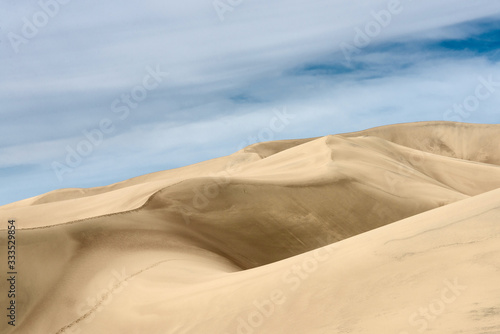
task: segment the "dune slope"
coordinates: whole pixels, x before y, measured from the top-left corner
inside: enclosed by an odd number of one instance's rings
[[[397,334],[413,333],[423,328],[434,333],[458,333],[460,328],[467,328],[467,333],[496,333],[495,316],[500,312],[492,303],[500,295],[493,282],[498,279],[499,257],[497,253],[500,179],[499,126],[440,122],[425,122],[388,126],[355,133],[308,139],[255,144],[229,156],[174,170],[151,174],[99,188],[59,190],[0,208],[0,218],[17,220],[19,245],[19,307],[22,311],[15,329],[0,323],[0,331],[8,333],[365,333],[381,332],[387,322]],[[419,309],[432,305],[434,313],[421,315]],[[6,244],[5,231],[1,231],[0,241]],[[3,292],[7,283],[2,281],[0,287]]]

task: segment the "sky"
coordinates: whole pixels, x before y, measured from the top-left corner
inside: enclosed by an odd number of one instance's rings
[[[0,3],[0,206],[57,189],[106,185],[144,174],[178,167],[234,153],[243,147],[260,141],[314,137],[361,130],[381,125],[406,122],[440,120],[474,123],[500,123],[500,2],[488,0],[383,0],[328,0],[228,0],[144,1],[6,0]]]

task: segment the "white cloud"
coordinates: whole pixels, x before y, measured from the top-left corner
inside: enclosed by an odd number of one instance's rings
[[[27,43],[19,46],[20,51],[17,55],[9,47],[8,32],[22,34],[23,17],[31,18],[40,8],[36,1],[0,3],[3,18],[0,58],[0,97],[2,104],[0,115],[0,166],[35,165],[46,179],[55,179],[35,189],[59,188],[59,184],[50,172],[50,162],[64,157],[66,145],[75,145],[82,137],[82,131],[96,126],[101,119],[109,117],[115,121],[116,130],[72,176],[71,186],[84,185],[88,175],[105,183],[112,177],[98,177],[103,163],[117,159],[121,162],[123,179],[136,171],[137,160],[150,162],[153,170],[165,164],[161,152],[173,152],[167,165],[180,165],[234,151],[238,144],[264,125],[273,108],[284,106],[297,115],[297,121],[278,134],[276,139],[312,136],[353,130],[388,123],[433,119],[441,119],[445,108],[456,101],[460,102],[475,86],[479,75],[500,77],[496,64],[479,56],[460,59],[448,54],[418,48],[422,40],[439,40],[445,38],[463,38],[477,30],[477,26],[457,26],[462,23],[500,15],[500,4],[490,0],[469,1],[461,0],[417,1],[401,0],[403,10],[355,58],[354,71],[327,75],[314,75],[296,70],[313,63],[343,66],[339,43],[353,43],[356,27],[362,28],[373,19],[372,12],[387,9],[390,0],[360,1],[289,1],[245,0],[221,22],[210,1],[93,1],[70,1]],[[110,102],[141,82],[145,67],[158,65],[171,74],[126,121],[118,121],[110,110]],[[473,122],[498,122],[495,109],[499,98],[495,95],[466,120]],[[8,170],[11,188],[26,178],[27,172]],[[383,45],[396,42],[416,45],[413,52],[401,52]],[[6,194],[0,194],[0,204],[13,200]]]

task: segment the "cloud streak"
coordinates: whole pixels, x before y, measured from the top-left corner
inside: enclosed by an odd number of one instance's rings
[[[0,205],[62,187],[84,187],[113,182],[140,174],[175,167],[234,152],[238,144],[265,126],[274,109],[285,106],[298,120],[276,135],[276,139],[317,136],[361,129],[389,123],[443,119],[446,110],[472,93],[480,76],[491,76],[500,82],[498,40],[500,4],[485,0],[473,2],[444,0],[431,2],[401,1],[402,10],[346,64],[340,44],[353,44],[357,29],[363,29],[381,11],[387,9],[391,1],[352,2],[338,1],[244,1],[227,14],[222,23],[209,0],[168,3],[150,0],[139,3],[130,1],[86,2],[69,1],[16,53],[9,40],[9,32],[21,35],[24,23],[51,0],[2,4],[3,20],[0,59],[5,66],[0,67],[0,159],[1,177],[5,186],[0,192]],[[51,162],[64,160],[66,146],[76,145],[83,137],[83,131],[98,127],[102,119],[115,117],[111,103],[142,81],[145,67],[158,65],[170,74],[124,121],[116,122],[116,128],[78,169],[61,183],[51,169]],[[467,122],[498,123],[497,108],[500,94],[494,94],[467,118]]]

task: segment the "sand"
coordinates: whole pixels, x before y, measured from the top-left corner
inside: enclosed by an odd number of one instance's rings
[[[254,144],[232,155],[181,168],[145,175],[108,186],[88,189],[64,189],[0,207],[1,220],[16,219],[18,247],[17,320],[16,327],[0,322],[0,333],[159,333],[397,333],[500,333],[500,148],[500,126],[446,122],[421,122],[386,126],[353,133],[299,140],[288,140]],[[6,230],[0,231],[0,245],[6,245]],[[0,291],[8,291],[7,280],[0,281]],[[7,305],[6,294],[2,293],[2,305]]]

